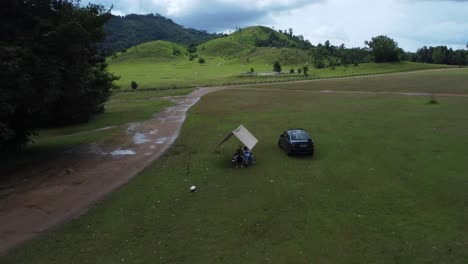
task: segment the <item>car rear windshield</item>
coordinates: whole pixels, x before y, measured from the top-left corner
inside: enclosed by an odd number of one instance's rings
[[[306,132],[302,131],[292,131],[290,132],[291,138],[291,140],[307,140],[309,139],[309,135]]]

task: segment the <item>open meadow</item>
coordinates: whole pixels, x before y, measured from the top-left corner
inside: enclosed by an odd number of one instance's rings
[[[200,86],[211,86],[253,83],[265,83],[298,80],[305,79],[302,75],[297,74],[297,69],[302,68],[304,64],[283,65],[284,74],[262,75],[249,75],[248,73],[252,67],[257,72],[261,74],[272,74],[272,68],[273,62],[252,62],[248,63],[242,62],[238,59],[227,59],[220,57],[209,57],[204,64],[199,64],[198,62],[185,60],[176,60],[159,62],[142,60],[134,60],[110,64],[110,71],[121,77],[117,83],[120,85],[122,90],[131,90],[130,85],[131,81],[135,81],[139,84],[139,89],[161,89]],[[316,69],[310,66],[309,79],[343,77],[378,74],[410,71],[430,69],[449,68],[451,66],[404,62],[399,63],[385,63],[381,64],[371,63],[366,63],[355,66],[339,66],[334,69],[329,68],[321,69]],[[296,70],[296,74],[289,74],[290,67]]]
[[[188,53],[187,48],[177,44],[166,41],[154,41],[135,46],[108,58],[109,70],[120,78],[117,82],[122,91],[129,90],[132,81],[137,82],[139,89],[152,90],[201,86],[214,86],[253,83],[264,83],[299,80],[356,76],[434,69],[454,68],[455,66],[437,64],[417,63],[408,61],[385,63],[364,63],[348,64],[334,67],[318,68],[314,67],[309,53],[299,48],[255,47],[251,42],[264,33],[261,27],[253,27],[242,33],[237,32],[230,36],[211,40],[198,46],[198,53]],[[275,61],[281,62],[282,70],[281,74],[274,74],[273,65]],[[305,65],[309,69],[307,78],[299,72]],[[271,34],[279,34],[272,30]],[[199,63],[199,59],[203,59],[203,63]],[[280,33],[278,37],[285,38]],[[295,73],[289,73],[292,68]]]
[[[100,202],[83,216],[28,243],[0,259],[0,263],[203,263],[464,263],[468,257],[468,177],[468,88],[468,70],[454,70],[441,72],[411,73],[407,74],[254,86],[234,87],[204,96],[190,111],[180,136],[168,152],[129,183]],[[244,125],[260,140],[254,151],[258,164],[247,168],[231,168],[230,159],[238,143],[234,138],[217,150],[218,143],[240,124]],[[279,136],[286,128],[305,128],[315,140],[316,153],[314,157],[288,157],[276,144]],[[452,96],[436,95],[437,104],[428,104],[429,96],[401,94],[397,92],[414,93],[446,93]],[[323,93],[322,90],[382,92],[395,93]],[[145,95],[141,97],[128,94],[143,105]],[[189,192],[190,185],[197,185],[197,193]]]

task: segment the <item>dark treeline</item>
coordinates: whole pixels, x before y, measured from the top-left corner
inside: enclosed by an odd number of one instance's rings
[[[38,128],[70,124],[87,121],[91,116],[104,110],[103,103],[109,98],[116,77],[108,73],[105,58],[99,55],[96,44],[104,38],[103,25],[111,17],[110,13],[101,6],[91,4],[86,7],[80,7],[76,1],[69,0],[3,0],[0,14],[0,150],[18,148],[29,141],[34,130]]]
[[[352,64],[356,65],[360,63],[370,62],[372,58],[370,50],[366,48],[346,48],[344,44],[342,44],[339,46],[334,46],[328,40],[323,44],[319,43],[316,47],[310,49],[309,55],[315,68],[319,68],[332,67],[343,65],[348,65]]]
[[[423,48],[418,49],[416,53],[408,53],[406,59],[414,62],[429,63],[441,64],[456,65],[468,65],[468,50],[454,50],[445,46],[429,47],[424,46]]]
[[[301,36],[294,36],[291,29],[288,31],[279,30],[279,32],[295,40],[293,45],[285,45],[283,40],[283,46],[299,48],[309,50],[309,56],[315,68],[333,67],[337,66],[373,62],[391,62],[408,61],[424,63],[455,65],[463,66],[468,65],[468,50],[461,49],[454,50],[445,46],[429,47],[425,47],[418,49],[416,53],[410,52],[405,52],[402,48],[398,47],[398,43],[392,39],[386,36],[376,36],[369,41],[365,41],[367,47],[361,48],[346,48],[344,44],[337,46],[333,45],[327,40],[324,44],[312,45]],[[276,43],[273,41],[265,41],[270,45]]]
[[[182,27],[171,20],[158,14],[151,14],[143,15],[132,14],[124,16],[112,16],[105,25],[104,29],[107,35],[104,41],[99,44],[99,47],[105,55],[111,55],[118,52],[123,51],[130,47],[154,40],[162,40],[169,41],[187,46],[191,44],[198,44],[220,36],[220,34],[210,34],[205,31]]]

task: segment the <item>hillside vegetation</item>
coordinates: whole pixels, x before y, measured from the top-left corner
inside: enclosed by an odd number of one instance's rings
[[[121,17],[119,16],[113,16],[105,25],[104,29],[107,35],[106,39],[100,43],[99,47],[105,54],[110,55],[119,52],[136,45],[155,40],[164,40],[174,42],[179,44],[188,45],[192,43],[198,44],[218,36],[217,34],[210,34],[205,31],[187,28],[177,24],[173,21],[158,14],[139,15],[133,14]]]
[[[136,46],[114,55],[108,59],[110,69],[122,78],[117,83],[125,90],[130,89],[130,81],[136,81],[141,89],[161,89],[213,85],[220,85],[246,83],[258,83],[307,79],[351,76],[448,67],[444,65],[440,65],[404,62],[386,63],[370,63],[369,52],[363,49],[346,49],[342,47],[336,47],[327,43],[315,47],[303,48],[309,44],[298,37],[276,31],[265,27],[258,26],[238,30],[230,35],[213,39],[203,43],[198,46],[192,45],[185,46],[166,41],[153,41]],[[282,65],[282,74],[274,74],[272,66],[276,60]],[[304,67],[308,68],[308,76],[304,76],[302,71]]]
[[[115,63],[132,60],[155,61],[165,61],[175,59],[181,59],[186,58],[187,49],[183,46],[171,42],[165,41],[154,41],[146,43],[127,49],[125,52],[124,51],[114,55],[112,61]]]
[[[304,42],[291,36],[280,33],[272,29],[262,26],[247,27],[249,28],[239,29],[233,33],[227,36],[208,41],[198,46],[198,49],[202,55],[211,56],[226,56],[246,54],[254,52],[256,47],[297,48],[307,46]]]

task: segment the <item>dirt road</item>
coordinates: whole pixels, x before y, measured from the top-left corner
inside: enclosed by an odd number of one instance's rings
[[[0,256],[16,246],[34,237],[67,220],[80,216],[96,201],[117,188],[126,183],[143,169],[162,155],[171,145],[179,134],[188,110],[204,95],[211,92],[223,89],[222,87],[198,89],[188,96],[176,99],[176,106],[167,109],[148,121],[129,125],[115,141],[115,145],[106,149],[102,149],[98,146],[91,146],[85,151],[66,153],[57,160],[52,160],[35,168],[20,170],[17,174],[26,174],[33,178],[45,179],[40,182],[31,183],[32,186],[22,186],[0,201]]]

